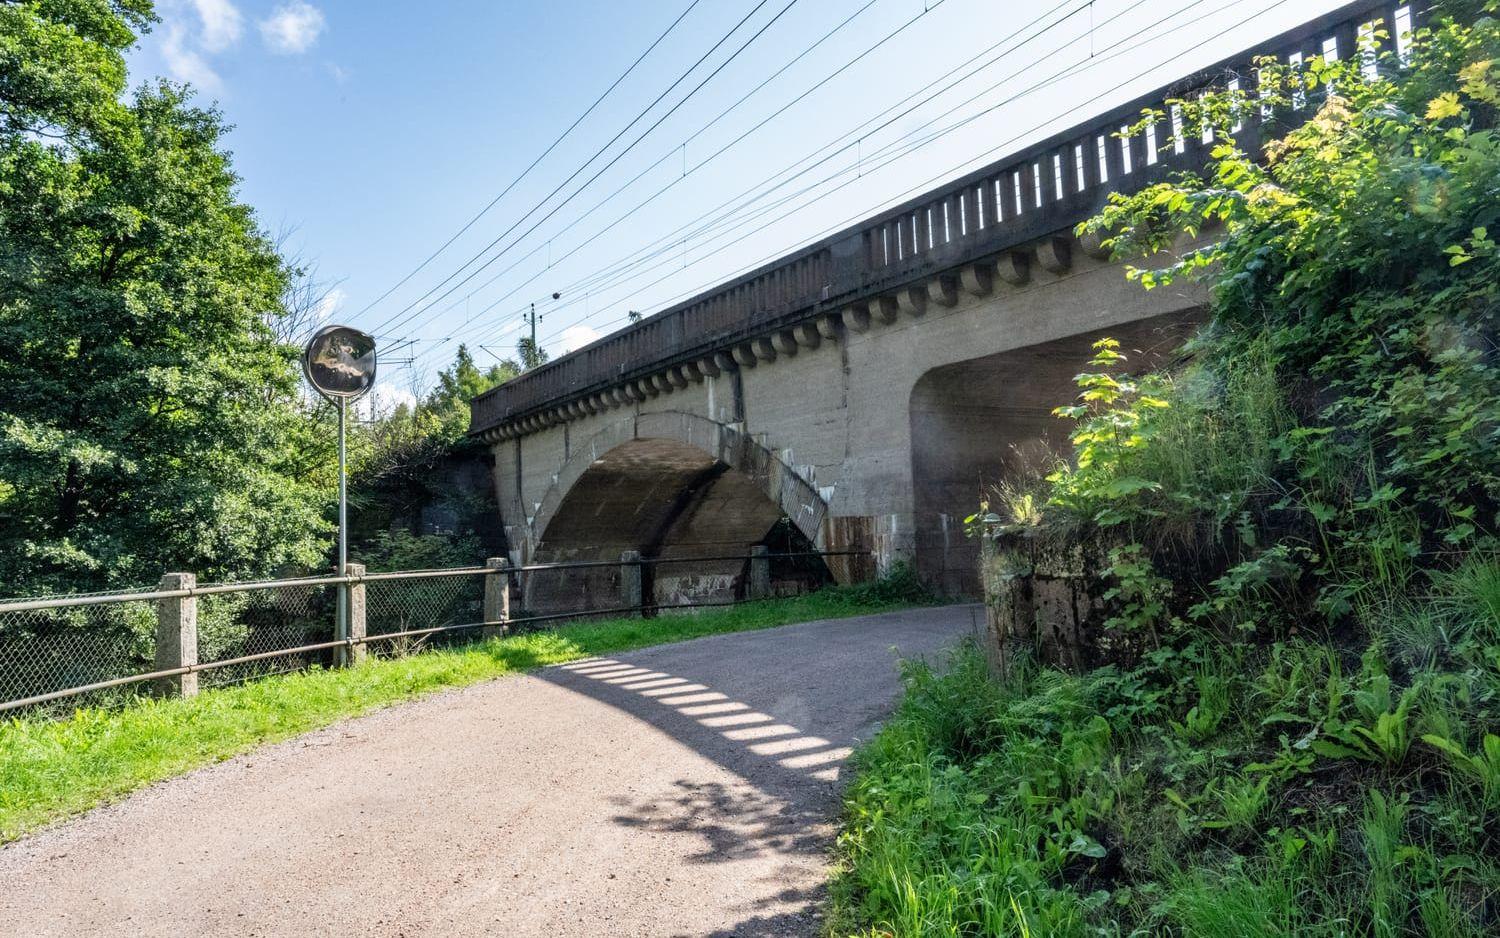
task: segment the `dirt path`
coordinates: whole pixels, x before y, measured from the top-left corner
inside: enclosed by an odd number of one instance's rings
[[[971,631],[974,609],[950,607],[800,625],[696,640],[489,682],[372,714],[171,781],[0,850],[0,934],[21,936],[152,935],[490,935],[523,936],[813,935],[845,756],[884,717],[897,694],[896,655],[928,655]]]

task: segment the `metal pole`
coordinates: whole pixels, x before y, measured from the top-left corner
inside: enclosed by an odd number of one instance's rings
[[[346,445],[345,436],[347,399],[340,397],[338,427],[338,559],[337,576],[344,577],[347,567],[346,473]],[[348,584],[341,584],[338,588],[335,639],[341,641],[348,638],[348,611],[349,589]]]

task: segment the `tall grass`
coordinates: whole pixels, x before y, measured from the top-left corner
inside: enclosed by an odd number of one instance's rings
[[[1128,673],[1109,667],[1078,675],[1023,664],[997,679],[974,647],[962,649],[942,667],[908,665],[904,700],[884,730],[855,756],[830,917],[832,934],[869,936],[1150,935],[1213,936],[1461,936],[1500,933],[1500,843],[1495,836],[1500,777],[1500,564],[1478,558],[1438,577],[1421,611],[1424,627],[1446,635],[1441,653],[1397,656],[1403,633],[1388,621],[1360,655],[1317,639],[1293,638],[1261,650],[1198,642],[1159,654]]]

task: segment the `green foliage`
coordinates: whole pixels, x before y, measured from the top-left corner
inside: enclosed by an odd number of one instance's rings
[[[499,551],[499,544],[482,544],[478,535],[486,517],[494,517],[496,507],[486,496],[490,486],[457,480],[456,476],[482,459],[483,446],[467,438],[470,399],[519,374],[519,367],[512,361],[501,362],[484,371],[477,366],[465,345],[459,345],[453,364],[438,375],[436,385],[414,408],[403,405],[392,414],[381,416],[362,433],[361,452],[350,475],[351,538],[359,559],[372,569],[414,569],[445,565],[466,566],[479,562],[487,552]],[[436,511],[449,521],[441,535],[424,530],[423,513]],[[407,562],[423,563],[422,567],[400,566]],[[437,563],[438,557],[449,557],[452,563]]]
[[[439,374],[436,385],[417,408],[414,417],[430,416],[438,423],[440,438],[450,443],[459,441],[468,430],[469,401],[491,388],[518,376],[522,369],[515,361],[507,360],[493,365],[485,372],[479,368],[465,345],[460,344],[453,365]]]
[[[129,121],[117,99],[125,89],[124,51],[155,21],[152,0],[88,0],[84,2],[32,2],[0,4],[0,136],[25,133],[72,142],[91,133],[106,133]]]
[[[977,653],[963,653],[944,674],[913,667],[899,714],[859,756],[841,846],[845,867],[834,893],[836,933],[917,935],[1479,935],[1499,930],[1500,854],[1494,827],[1500,788],[1500,300],[1500,135],[1500,10],[1492,2],[1443,5],[1466,16],[1420,33],[1408,64],[1386,59],[1380,80],[1366,79],[1358,58],[1297,68],[1266,61],[1255,97],[1229,92],[1175,102],[1189,135],[1213,128],[1214,150],[1207,174],[1179,176],[1119,198],[1085,227],[1140,264],[1130,274],[1149,289],[1191,276],[1210,285],[1213,319],[1168,371],[1131,375],[1116,343],[1101,341],[1063,418],[1074,421],[1070,458],[1040,486],[1005,495],[981,527],[1033,525],[1036,543],[1067,542],[1092,564],[1090,629],[1123,636],[1097,670],[1072,675],[1023,662],[992,678]],[[1263,154],[1241,151],[1233,135],[1242,114],[1270,106],[1286,134]]]
[[[279,314],[289,272],[247,207],[238,201],[219,114],[193,105],[188,91],[165,83],[149,85],[125,99],[122,52],[151,20],[150,4],[139,0],[6,4],[0,10],[0,152],[0,347],[0,541],[0,582],[7,593],[151,582],[167,568],[194,570],[204,577],[270,573],[283,566],[316,564],[330,531],[323,515],[332,486],[326,439],[300,401],[294,350],[277,344],[265,319]]]
[[[1184,104],[1190,121],[1219,124],[1212,168],[1206,178],[1186,176],[1118,200],[1089,225],[1121,252],[1160,252],[1175,233],[1221,225],[1211,243],[1162,268],[1133,272],[1150,286],[1192,274],[1208,279],[1214,294],[1214,326],[1200,346],[1211,367],[1222,371],[1255,354],[1274,362],[1283,398],[1297,420],[1295,431],[1270,436],[1286,466],[1282,507],[1315,517],[1333,569],[1348,581],[1365,575],[1399,589],[1414,557],[1494,543],[1500,474],[1500,369],[1494,360],[1492,339],[1500,325],[1499,258],[1488,235],[1499,212],[1492,185],[1500,166],[1500,143],[1489,119],[1500,33],[1491,19],[1470,27],[1450,23],[1421,38],[1414,60],[1400,82],[1364,80],[1356,62],[1322,65],[1310,73],[1267,62],[1264,74],[1272,106],[1289,109],[1299,93],[1318,103],[1314,118],[1272,146],[1267,164],[1237,148],[1224,116],[1252,102],[1227,94]]]

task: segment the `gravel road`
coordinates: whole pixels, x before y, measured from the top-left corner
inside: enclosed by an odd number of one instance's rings
[[[18,936],[251,935],[757,936],[816,935],[844,758],[888,712],[899,691],[896,657],[933,654],[973,629],[974,607],[945,607],[807,624],[696,640],[499,679],[383,710],[171,780],[0,850],[0,934]]]

